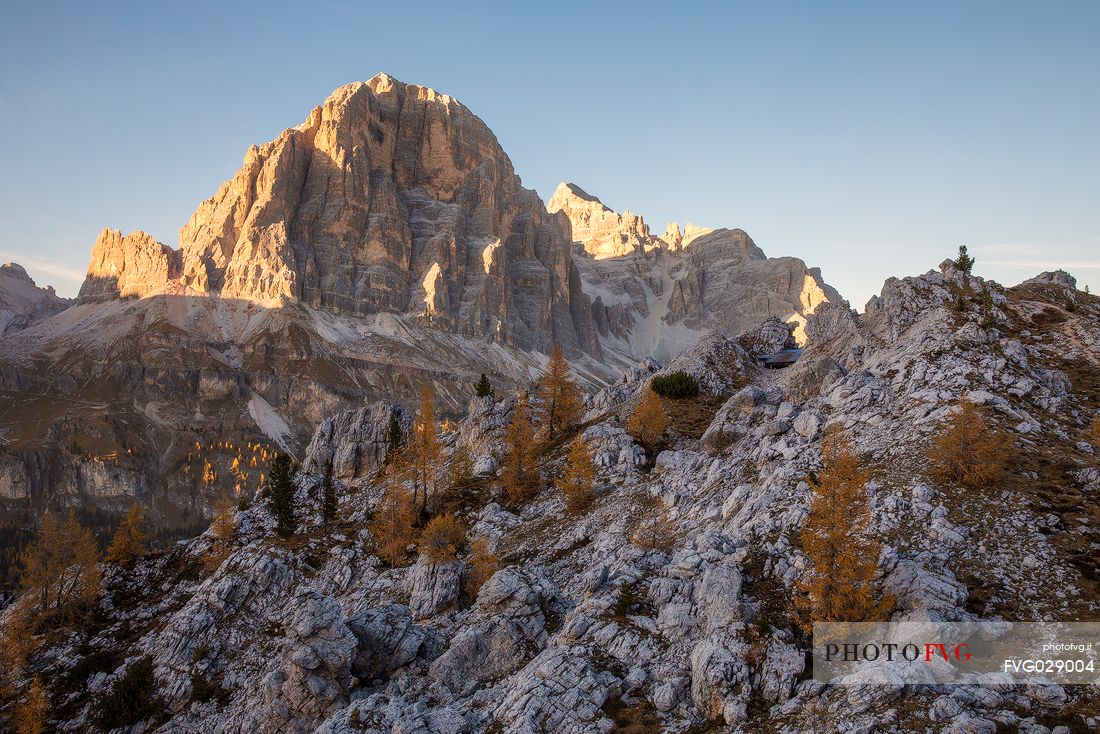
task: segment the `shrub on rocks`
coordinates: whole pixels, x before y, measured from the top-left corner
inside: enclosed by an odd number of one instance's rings
[[[699,394],[699,386],[697,380],[689,373],[682,371],[676,371],[670,373],[653,377],[650,382],[650,388],[660,396],[675,399],[680,399],[694,397]]]
[[[424,528],[421,533],[417,549],[433,564],[455,560],[458,552],[465,541],[465,532],[461,522],[451,514],[435,516]]]
[[[129,666],[121,677],[117,678],[111,686],[95,700],[90,718],[93,724],[101,731],[107,732],[120,727],[128,727],[151,718],[162,709],[153,670],[153,662],[151,657],[145,656]]]
[[[498,560],[496,554],[492,550],[487,539],[479,538],[472,543],[465,583],[465,590],[471,599],[475,598],[481,588],[498,570]]]

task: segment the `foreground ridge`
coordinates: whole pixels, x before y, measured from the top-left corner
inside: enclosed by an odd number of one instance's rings
[[[466,533],[449,557],[383,564],[373,551],[381,505],[402,475],[385,453],[386,435],[409,430],[408,415],[387,401],[330,417],[313,435],[297,480],[298,534],[283,540],[262,497],[233,512],[233,520],[124,569],[109,567],[90,623],[48,641],[30,658],[18,686],[34,675],[67,686],[55,692],[62,729],[81,730],[115,681],[145,658],[162,710],[137,728],[162,732],[607,731],[622,727],[675,731],[707,726],[739,731],[982,731],[1096,727],[1096,686],[833,687],[810,680],[794,597],[811,568],[801,542],[825,433],[841,427],[859,464],[870,472],[868,532],[881,544],[878,581],[893,601],[893,621],[1086,619],[1097,613],[1100,596],[1089,551],[1099,541],[1097,508],[1085,497],[1099,488],[1096,388],[1100,383],[1100,299],[1081,292],[1067,274],[1045,274],[1008,290],[962,271],[949,261],[925,275],[889,280],[860,317],[838,303],[818,308],[805,325],[809,342],[796,364],[783,370],[763,370],[757,357],[790,345],[790,332],[772,320],[736,339],[710,334],[665,366],[648,359],[587,399],[584,421],[539,451],[542,486],[531,500],[509,501],[497,480],[518,400],[508,390],[470,399],[461,421],[441,432],[447,476],[456,476],[448,510]],[[963,400],[978,406],[991,429],[1011,442],[1015,460],[999,481],[978,491],[929,474],[928,445]],[[659,400],[670,424],[655,452],[639,445],[625,427],[657,376],[680,374],[684,397]],[[569,515],[553,482],[579,436],[597,471],[591,507]],[[339,484],[338,524],[325,526],[320,485],[330,459]]]

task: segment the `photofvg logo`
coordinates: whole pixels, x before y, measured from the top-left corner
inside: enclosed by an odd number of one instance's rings
[[[922,621],[894,623],[814,623],[813,675],[816,680],[839,685],[898,684],[973,684],[997,685],[1023,683],[1058,683],[1064,685],[1100,684],[1100,623],[992,622],[941,623]]]

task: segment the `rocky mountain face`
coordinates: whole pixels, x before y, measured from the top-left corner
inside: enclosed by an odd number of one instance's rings
[[[818,307],[826,303],[845,303],[839,294],[823,280],[819,268],[808,268],[799,258],[768,258],[743,230],[709,229],[689,225],[683,233],[673,221],[662,238],[652,236],[642,217],[629,213],[617,214],[574,184],[562,183],[548,203],[549,210],[565,214],[570,221],[574,241],[579,250],[575,259],[584,291],[591,297],[594,320],[606,352],[627,357],[628,362],[649,356],[667,362],[707,334],[716,333],[735,338],[768,317],[777,317],[792,324],[797,342],[806,342],[805,323]]]
[[[598,260],[646,252],[659,248],[669,248],[668,243],[651,235],[649,228],[642,217],[627,211],[620,215],[607,207],[597,198],[589,194],[573,183],[562,182],[547,203],[548,212],[563,212],[570,222],[573,241],[580,244],[587,254]]]
[[[286,299],[334,313],[366,316],[385,312],[418,318],[455,333],[498,339],[521,349],[547,352],[555,341],[570,350],[598,354],[598,344],[585,322],[587,305],[577,287],[570,260],[567,229],[547,211],[534,192],[523,188],[493,134],[478,117],[452,97],[380,74],[365,82],[340,87],[301,124],[266,144],[250,148],[239,171],[198,208],[180,232],[180,250],[175,253],[140,231],[127,236],[105,230],[94,248],[82,299],[163,294],[216,295],[224,299],[276,303]]]
[[[38,321],[45,319],[67,308],[70,304],[69,300],[58,297],[52,286],[39,288],[23,267],[15,263],[0,264],[0,337],[24,329]]]
[[[894,621],[1089,619],[1100,610],[1095,558],[1100,517],[1090,497],[1100,490],[1100,451],[1088,434],[1100,407],[1100,299],[1075,290],[1071,281],[1052,273],[1010,289],[967,275],[946,261],[938,272],[888,281],[861,316],[831,303],[809,315],[804,356],[788,370],[763,370],[739,342],[711,334],[665,367],[649,359],[591,396],[582,435],[597,465],[597,499],[586,513],[568,515],[556,488],[565,450],[549,450],[542,459],[543,490],[529,502],[509,503],[495,478],[514,398],[474,398],[463,420],[444,436],[448,454],[463,445],[475,459],[477,477],[456,511],[471,540],[483,537],[497,554],[499,570],[473,594],[464,591],[472,558],[389,567],[374,556],[368,523],[383,488],[369,453],[394,412],[386,402],[334,416],[317,428],[297,489],[303,525],[293,543],[275,539],[271,514],[260,500],[239,512],[229,555],[212,571],[200,559],[217,541],[210,532],[147,558],[131,570],[109,569],[94,624],[54,638],[29,662],[28,673],[66,684],[53,695],[59,731],[84,731],[90,702],[140,656],[150,656],[164,712],[136,729],[163,732],[605,732],[619,730],[761,732],[1095,732],[1100,702],[1096,686],[829,686],[812,680],[791,600],[809,566],[799,539],[813,493],[806,476],[820,468],[821,436],[828,425],[842,425],[872,477],[872,534],[882,542],[879,581],[895,597]],[[926,464],[930,437],[961,399],[982,405],[994,426],[1013,441],[1014,462],[1007,478],[985,491],[968,490],[930,478]],[[651,460],[623,426],[652,374],[673,369],[689,371],[702,386],[700,397],[666,402],[673,428],[663,450]],[[339,526],[321,526],[317,468],[332,457],[341,468]],[[788,339],[769,321],[744,341],[773,347]],[[643,542],[638,530],[668,517],[668,543]]]
[[[580,381],[595,390],[648,356],[666,362],[712,331],[734,337],[768,315],[800,325],[820,304],[840,297],[799,260],[766,258],[743,231],[670,227],[663,238],[654,238],[640,216],[614,213],[572,184],[559,188],[548,209],[519,179],[492,132],[476,115],[450,96],[383,75],[342,87],[276,140],[249,149],[238,172],[198,207],[181,232],[177,251],[144,232],[103,231],[95,243],[77,305],[42,321],[64,304],[51,296],[16,298],[0,349],[0,516],[27,524],[49,503],[109,514],[87,518],[105,529],[135,497],[152,508],[162,527],[180,532],[199,527],[217,491],[253,492],[272,453],[283,449],[301,458],[317,425],[337,412],[383,398],[409,408],[421,384],[433,385],[445,414],[461,414],[472,384],[483,371],[499,386],[525,385],[538,374],[553,343],[563,346]]]

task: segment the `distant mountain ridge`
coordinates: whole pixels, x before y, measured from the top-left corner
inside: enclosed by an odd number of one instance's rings
[[[665,363],[695,344],[704,335],[714,333],[735,337],[772,316],[790,323],[797,340],[804,343],[806,321],[822,303],[846,303],[836,290],[824,282],[819,269],[807,267],[799,258],[769,258],[742,229],[711,229],[688,224],[684,231],[673,221],[661,237],[653,236],[643,217],[630,212],[616,213],[574,183],[561,183],[549,201],[548,209],[568,216],[576,249],[573,261],[580,272],[583,291],[592,298],[592,311],[604,350],[634,360],[651,356]]]
[[[62,311],[70,305],[70,300],[58,296],[51,285],[40,289],[23,267],[16,263],[9,262],[0,266],[0,336],[18,331]]]

